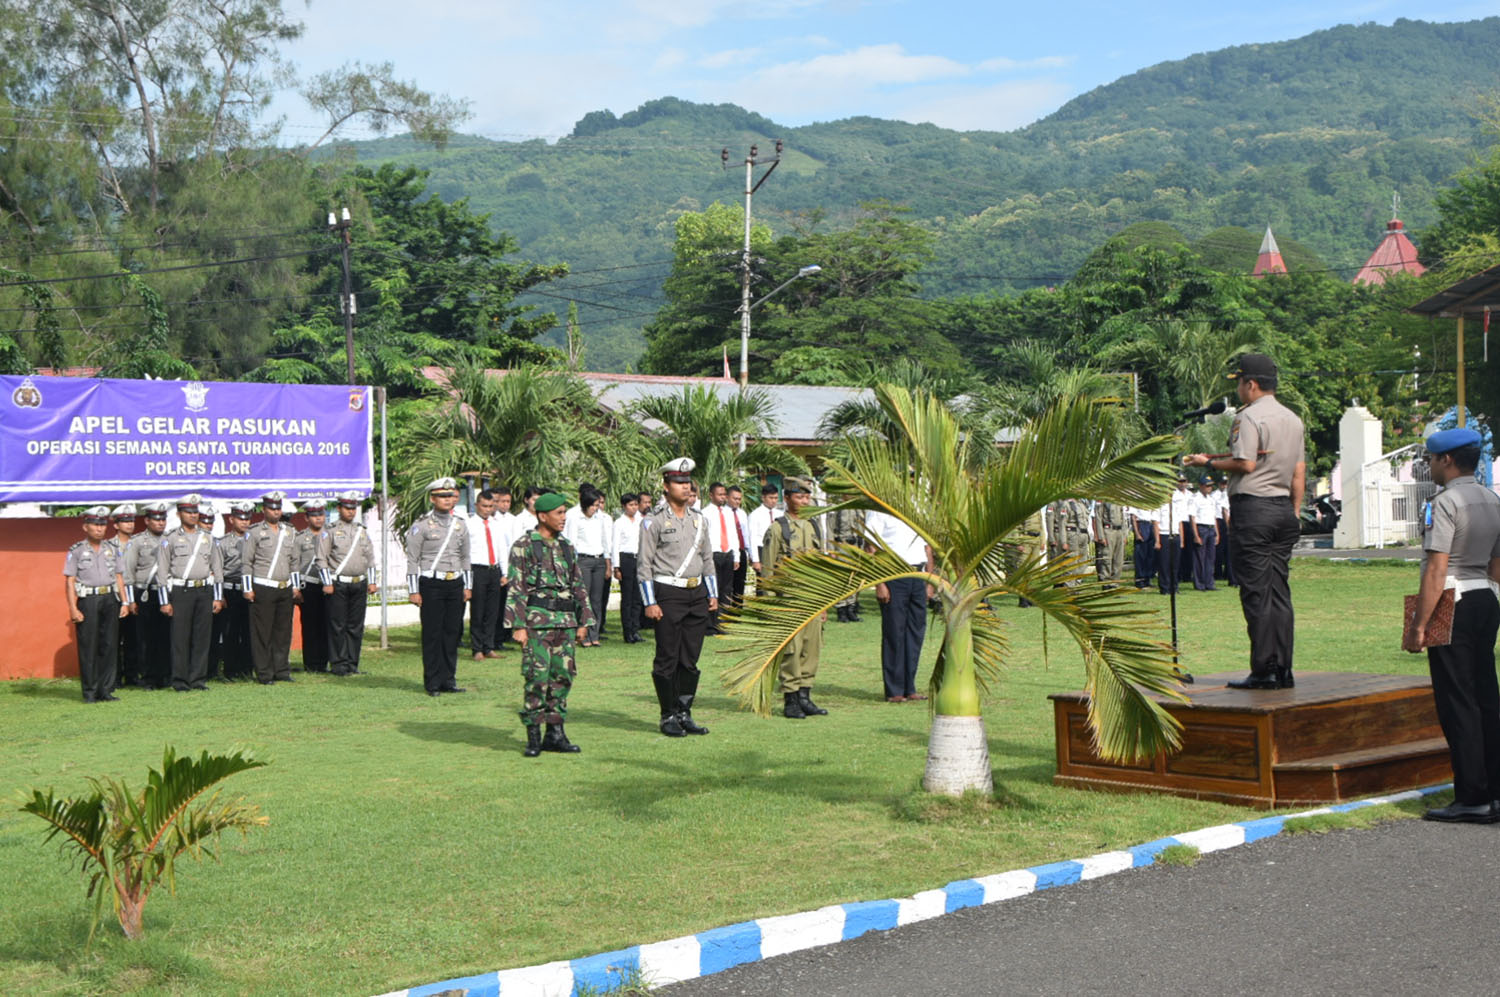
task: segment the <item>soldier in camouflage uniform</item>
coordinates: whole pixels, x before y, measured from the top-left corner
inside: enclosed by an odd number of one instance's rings
[[[863,512],[857,510],[841,509],[831,514],[833,539],[840,544],[863,545],[865,536]],[[858,594],[854,594],[835,604],[837,622],[860,622]]]
[[[526,757],[537,757],[542,750],[573,754],[581,751],[565,735],[566,702],[576,671],[574,639],[583,640],[595,621],[573,545],[561,535],[566,519],[567,500],[557,492],[538,496],[535,508],[537,526],[517,540],[511,548],[507,587],[508,595],[502,623],[523,648],[521,670],[525,685],[524,704],[519,714],[527,732]],[[541,736],[540,725],[546,723],[546,737]]]

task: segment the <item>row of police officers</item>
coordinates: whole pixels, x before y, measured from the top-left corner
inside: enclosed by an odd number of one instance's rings
[[[84,513],[84,539],[70,547],[63,567],[70,618],[78,625],[81,685],[85,702],[112,701],[118,685],[135,684],[184,692],[207,689],[206,680],[217,673],[231,679],[253,676],[262,684],[292,680],[289,664],[293,604],[301,604],[304,665],[310,670],[346,675],[357,673],[367,599],[378,582],[373,546],[358,516],[361,496],[349,492],[338,496],[339,521],[329,527],[325,502],[305,502],[306,529],[298,530],[282,518],[289,503],[279,491],[262,496],[263,521],[250,526],[254,502],[229,503],[223,537],[213,537],[214,506],[192,493],[175,502],[176,526],[167,527],[168,502],[149,503],[142,508],[145,531],[135,532],[136,507],[92,507]],[[113,522],[116,535],[104,536]]]

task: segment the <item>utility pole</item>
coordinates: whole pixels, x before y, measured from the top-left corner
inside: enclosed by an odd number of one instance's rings
[[[748,347],[751,324],[750,286],[751,282],[751,227],[753,195],[779,164],[784,147],[783,140],[777,139],[775,143],[775,156],[768,159],[758,159],[758,146],[752,143],[745,161],[745,193],[744,232],[741,265],[742,275],[742,297],[740,309],[741,327],[741,349],[739,379],[742,392],[748,385]],[[764,163],[770,164],[757,182],[754,178],[755,167]],[[729,162],[729,150],[725,147],[721,152],[721,164],[727,169]]]
[[[350,386],[355,384],[354,340],[353,335],[353,317],[356,310],[355,298],[352,289],[351,262],[351,233],[352,223],[349,208],[343,207],[338,215],[333,212],[328,212],[328,229],[342,235],[342,272],[343,276],[341,306],[344,315],[347,381]]]

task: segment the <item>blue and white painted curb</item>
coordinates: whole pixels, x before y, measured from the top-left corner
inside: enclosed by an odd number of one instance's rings
[[[570,960],[487,973],[395,991],[381,997],[423,997],[455,991],[469,997],[575,997],[580,991],[607,992],[636,977],[655,987],[713,974],[733,967],[930,919],[968,907],[990,904],[1151,864],[1168,846],[1189,845],[1206,854],[1281,834],[1287,819],[1354,810],[1417,798],[1451,789],[1451,783],[1300,812],[1216,826],[1170,836],[1121,850],[951,883],[901,899],[844,903],[806,912],[758,919],[691,935]]]

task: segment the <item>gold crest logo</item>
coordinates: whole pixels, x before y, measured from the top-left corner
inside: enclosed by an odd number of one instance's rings
[[[30,378],[25,378],[12,394],[13,404],[18,407],[39,408],[42,402],[42,396],[39,390]]]

